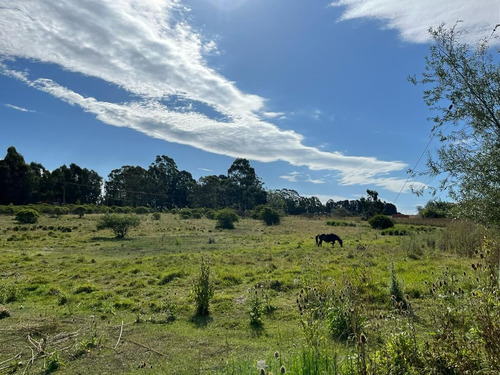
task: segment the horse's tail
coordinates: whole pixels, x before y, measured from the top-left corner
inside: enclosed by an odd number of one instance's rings
[[[319,239],[320,235],[318,234],[315,238],[317,246],[319,247]]]

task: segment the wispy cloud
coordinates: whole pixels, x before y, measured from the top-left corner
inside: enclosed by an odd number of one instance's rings
[[[380,19],[387,28],[399,30],[401,37],[407,41],[421,43],[429,41],[428,27],[436,27],[444,23],[452,27],[459,20],[465,21],[459,26],[468,30],[467,41],[475,43],[480,39],[490,36],[494,27],[500,20],[500,3],[496,0],[481,0],[480,2],[468,0],[424,0],[412,1],[390,0],[339,0],[331,2],[331,6],[337,6],[345,8],[341,19],[346,20],[360,18]],[[498,39],[491,41],[498,43]]]
[[[14,105],[10,104],[3,104],[7,107],[18,111],[24,112],[28,112],[33,113],[36,111],[28,109]]]
[[[280,130],[271,120],[282,118],[284,113],[266,111],[266,98],[240,91],[235,82],[230,81],[209,66],[205,59],[206,53],[217,53],[217,44],[192,28],[183,15],[187,10],[179,0],[102,0],[98,2],[86,0],[76,2],[72,0],[49,1],[35,0],[14,3],[10,0],[0,0],[0,57],[0,73],[19,80],[31,87],[48,93],[59,99],[93,114],[104,123],[121,127],[128,127],[156,138],[188,145],[210,152],[265,162],[283,160],[295,166],[306,166],[310,169],[337,171],[343,184],[365,184],[374,181],[381,185],[392,186],[388,173],[403,170],[407,165],[400,161],[382,161],[373,157],[345,155],[339,152],[329,152],[303,145],[303,136],[293,131]],[[63,86],[53,80],[42,77],[32,77],[30,72],[19,72],[13,66],[12,61],[19,58],[37,62],[54,64],[67,71],[82,75],[95,77],[119,87],[133,95],[136,100],[123,103],[100,101]],[[310,180],[317,184],[321,180]]]
[[[290,182],[298,182],[299,180],[300,173],[295,171],[293,172],[291,172],[288,174],[280,176],[280,178],[281,178]]]
[[[306,182],[312,183],[315,184],[322,184],[326,183],[326,181],[322,179],[314,179],[309,176],[306,180]]]
[[[342,173],[338,176],[324,175],[323,178],[316,179],[312,178],[310,174],[294,171],[288,174],[279,177],[293,183],[302,183],[306,182],[316,184],[320,184],[327,183],[330,179],[334,178],[338,179],[338,184],[345,186],[355,185],[376,186],[394,192],[410,192],[412,187],[414,189],[426,188],[425,184],[414,181],[410,182],[404,179],[385,176],[379,177],[368,177],[364,174],[353,171],[350,173]]]
[[[297,182],[305,182],[315,184],[322,184],[326,183],[325,179],[316,179],[312,178],[310,174],[297,172],[296,170],[285,175],[279,177],[290,182],[296,183]]]

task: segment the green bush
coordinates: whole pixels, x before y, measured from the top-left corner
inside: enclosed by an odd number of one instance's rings
[[[328,221],[327,220],[326,225],[333,226],[350,227],[356,227],[356,224],[353,222],[342,221],[338,221],[332,220],[333,221]]]
[[[64,363],[61,359],[58,351],[56,350],[48,356],[45,363],[46,363],[46,367],[44,373],[45,374],[50,374],[59,370],[63,365],[64,367]]]
[[[369,221],[370,226],[374,229],[385,229],[390,228],[394,226],[394,222],[388,217],[384,215],[374,215]]]
[[[228,229],[234,229],[234,223],[239,221],[239,216],[231,209],[221,209],[216,212],[214,217],[217,222],[216,228]]]
[[[216,211],[210,208],[208,208],[207,210],[206,208],[204,215],[205,213],[205,217],[211,220],[214,220],[215,218]]]
[[[106,229],[111,229],[117,238],[124,238],[130,228],[139,226],[140,220],[137,216],[129,215],[107,214],[100,218],[97,224],[97,230]]]
[[[15,213],[15,206],[12,204],[8,205],[0,205],[0,214],[10,215],[14,215]]]
[[[72,212],[77,215],[81,218],[85,215],[86,211],[86,208],[84,206],[80,205],[73,208]]]
[[[197,208],[192,210],[192,218],[195,219],[201,219],[204,215],[204,210],[200,208]]]
[[[179,215],[181,219],[187,219],[191,218],[193,213],[192,209],[188,208],[183,208],[183,209],[179,211]]]
[[[151,210],[147,207],[144,206],[134,207],[134,212],[137,214],[147,214],[151,212]]]
[[[32,224],[37,222],[40,215],[39,212],[33,209],[22,209],[16,213],[16,219],[19,223],[26,224]]]
[[[69,213],[69,209],[66,207],[58,206],[54,206],[52,209],[51,213],[52,215],[57,217],[68,214]]]
[[[278,225],[280,222],[280,217],[279,213],[275,210],[268,207],[265,207],[265,208],[261,210],[259,214],[259,218],[264,221],[265,224],[269,226],[272,225]]]

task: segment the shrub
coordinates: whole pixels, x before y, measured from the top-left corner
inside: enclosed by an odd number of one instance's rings
[[[385,229],[390,228],[394,226],[394,222],[388,217],[384,215],[374,215],[369,221],[370,226],[374,229]]]
[[[58,351],[56,350],[48,356],[45,363],[46,363],[46,367],[44,373],[45,374],[50,374],[59,370],[63,365],[64,367],[64,363],[61,359]]]
[[[146,214],[150,213],[150,209],[147,207],[143,206],[139,206],[139,207],[134,208],[134,212],[137,214]]]
[[[237,214],[231,209],[222,209],[217,211],[214,217],[217,222],[216,228],[229,229],[234,229],[234,222],[240,221],[239,220],[239,218]]]
[[[333,220],[332,221],[328,221],[327,220],[326,225],[333,226],[352,227],[354,227],[357,225],[353,222],[341,221],[337,221]]]
[[[0,214],[13,215],[15,214],[15,206],[12,204],[8,205],[1,205],[0,208]]]
[[[33,209],[25,209],[18,211],[15,217],[18,222],[24,224],[32,224],[37,222],[39,217],[39,212]]]
[[[276,225],[280,223],[280,217],[279,213],[275,210],[268,207],[265,207],[265,208],[261,210],[259,214],[259,218],[264,221],[266,225],[270,226],[271,225]]]
[[[179,215],[181,219],[187,219],[191,218],[193,213],[191,209],[187,208],[185,208],[179,211]]]
[[[104,216],[100,218],[97,224],[97,230],[106,229],[111,229],[117,238],[124,238],[130,228],[136,227],[140,224],[140,220],[137,216],[127,215],[110,214]]]
[[[211,220],[214,220],[215,219],[215,215],[216,211],[210,208],[205,210],[205,217]]]
[[[211,278],[210,271],[210,262],[208,258],[202,257],[200,267],[200,273],[194,281],[192,291],[196,305],[196,314],[204,316],[210,314],[209,309],[210,301],[213,296],[214,292],[213,282]]]
[[[203,217],[204,213],[203,209],[197,208],[192,210],[192,218],[197,219],[201,219]]]
[[[51,214],[56,217],[58,217],[62,215],[65,215],[69,213],[69,209],[66,207],[58,206],[54,206],[51,211]]]
[[[81,206],[77,206],[73,209],[73,213],[77,215],[81,218],[83,217],[86,212],[86,208],[85,207],[80,205]]]
[[[159,212],[154,212],[152,216],[153,219],[156,220],[160,220],[161,218],[161,213]]]
[[[251,217],[254,219],[261,219],[260,215],[262,210],[267,207],[266,206],[266,205],[261,204],[254,207],[251,212]]]

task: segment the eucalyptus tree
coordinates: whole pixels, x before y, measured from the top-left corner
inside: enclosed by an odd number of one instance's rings
[[[203,207],[217,209],[231,206],[230,198],[228,194],[228,178],[224,175],[216,176],[218,175],[207,175],[199,178],[198,182],[193,187],[192,202],[195,207]]]
[[[158,155],[155,160],[150,166],[147,171],[148,188],[152,197],[151,206],[155,208],[170,208],[177,207],[181,208],[188,205],[193,187],[196,182],[188,171],[180,171],[172,158],[164,155]]]
[[[179,171],[175,162],[172,158],[164,155],[158,155],[153,163],[149,167],[147,171],[147,176],[150,192],[152,196],[151,206],[155,208],[161,208],[165,207],[169,208],[173,208],[175,205],[174,193]]]
[[[28,164],[25,162],[24,157],[12,146],[8,148],[7,153],[4,159],[0,161],[0,204],[23,204],[30,203],[29,199],[31,188],[30,184],[31,180],[31,171]]]
[[[31,203],[44,202],[50,201],[51,196],[50,177],[51,173],[43,165],[39,163],[31,162],[29,165],[31,182],[30,183],[31,186],[29,200]]]
[[[231,184],[230,189],[230,193],[234,200],[234,205],[243,210],[250,209],[257,205],[266,203],[266,191],[264,190],[262,181],[257,176],[254,168],[252,167],[247,159],[237,158],[232,164],[228,170],[228,177]]]
[[[148,189],[147,171],[143,168],[139,166],[122,166],[121,168],[112,170],[108,176],[108,179],[105,183],[105,200],[108,205],[129,206],[133,207],[142,206],[146,206],[149,202],[150,195]]]
[[[65,164],[51,172],[48,181],[49,188],[52,192],[52,200],[62,203],[86,203],[95,204],[99,202],[101,195],[102,178],[95,171],[83,168],[72,162],[68,168]]]

